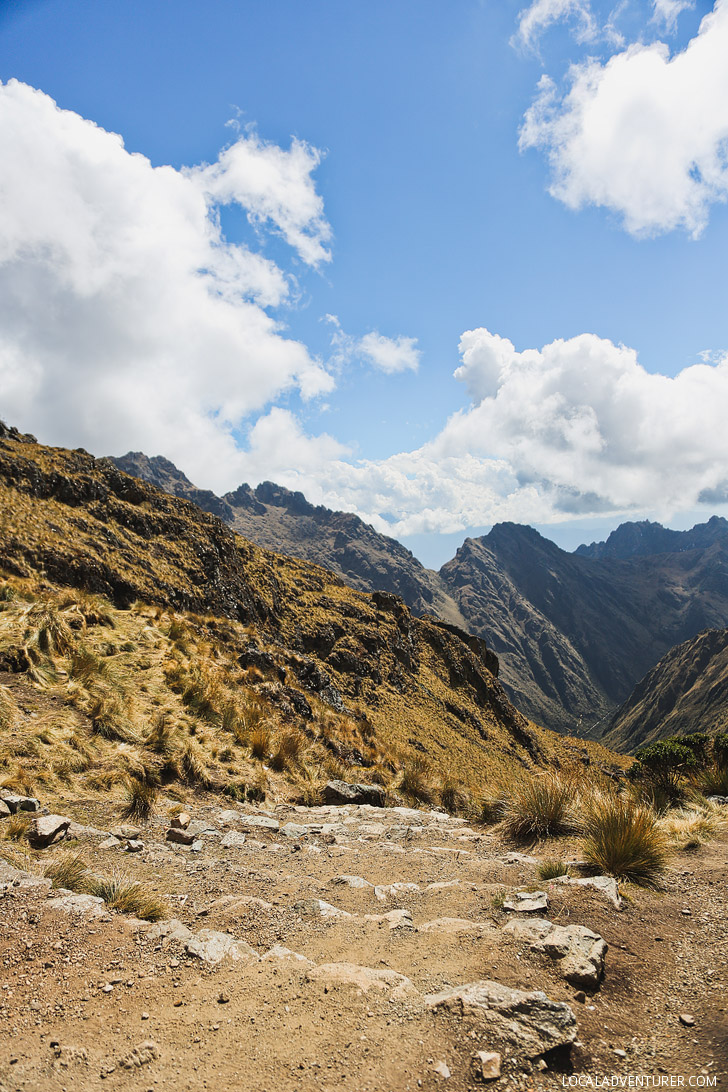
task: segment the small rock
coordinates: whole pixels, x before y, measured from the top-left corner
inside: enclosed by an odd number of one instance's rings
[[[448,1066],[444,1061],[439,1061],[434,1067],[434,1072],[436,1073],[445,1079],[449,1079],[451,1076],[451,1072]]]
[[[501,1054],[497,1052],[490,1052],[478,1051],[475,1056],[480,1077],[484,1080],[493,1080],[501,1077]]]
[[[695,1024],[695,1019],[693,1015],[687,1013],[679,1014],[679,1019],[680,1023],[687,1027],[693,1027]]]
[[[217,1004],[225,1004],[229,1003],[230,999],[229,995],[223,991],[218,994],[217,1000]]]
[[[11,810],[4,800],[0,799],[0,818],[5,818],[12,814]]]
[[[627,1054],[625,1050],[618,1048],[613,1051],[616,1056],[622,1059],[627,1059]]]
[[[126,843],[125,850],[130,853],[141,852],[144,848],[144,844],[141,840],[135,839],[128,839]]]
[[[178,844],[188,846],[192,845],[195,840],[195,836],[187,830],[171,827],[167,831],[165,836],[166,840]]]
[[[503,906],[505,910],[520,912],[532,912],[544,910],[548,907],[548,898],[545,892],[541,891],[531,892],[520,891],[515,893],[504,901]]]
[[[65,837],[71,822],[69,818],[55,814],[39,816],[32,821],[27,833],[27,837],[30,844],[37,848],[45,848]]]
[[[582,990],[580,990],[575,993],[574,998],[576,1002],[583,1004],[586,1002],[586,993]]]
[[[181,812],[172,818],[170,824],[170,828],[173,828],[182,830],[186,830],[190,823],[191,819],[190,815],[185,812]]]
[[[259,956],[245,941],[237,940],[229,934],[206,929],[202,929],[185,942],[185,949],[188,954],[196,957],[206,963],[215,964],[225,958],[229,958],[235,961],[258,962]]]
[[[244,845],[246,840],[246,834],[235,831],[231,831],[223,837],[220,843],[221,847],[226,848],[238,848]]]
[[[118,848],[122,844],[121,840],[117,838],[112,835],[99,844],[99,848],[104,849]]]

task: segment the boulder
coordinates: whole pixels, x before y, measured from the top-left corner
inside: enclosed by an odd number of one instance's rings
[[[579,878],[564,875],[555,878],[549,882],[573,886],[592,887],[604,895],[612,904],[615,908],[621,910],[625,904],[619,894],[617,881],[614,877],[606,876],[595,876]]]
[[[31,845],[37,848],[45,848],[58,841],[62,840],[66,835],[71,823],[69,818],[55,814],[39,816],[32,821],[27,833],[27,838]]]
[[[425,996],[425,1004],[434,1011],[447,1011],[460,1015],[465,1012],[475,1015],[482,1012],[490,1031],[512,1044],[531,1059],[555,1048],[571,1045],[576,1039],[577,1025],[573,1011],[566,1003],[552,1001],[543,991],[523,991],[507,987],[493,980],[481,980]]]
[[[574,986],[593,989],[599,985],[604,973],[605,957],[608,946],[601,936],[582,926],[576,925],[563,926],[555,925],[545,919],[516,919],[506,925],[502,931],[517,939],[530,944],[531,950],[544,954],[559,961],[559,968],[564,978]]]
[[[377,807],[385,807],[385,790],[380,786],[361,784],[352,784],[339,780],[332,780],[326,784],[323,790],[323,799],[325,804],[341,806],[351,804],[361,805],[366,804]]]
[[[215,964],[226,958],[236,961],[244,961],[248,963],[253,963],[259,961],[259,956],[252,947],[242,940],[238,940],[229,934],[207,929],[202,929],[197,934],[193,934],[185,944],[185,949],[188,954],[199,959],[208,964]]]

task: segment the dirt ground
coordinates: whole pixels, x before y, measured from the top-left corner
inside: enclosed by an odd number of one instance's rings
[[[429,810],[355,808],[235,807],[239,817],[220,817],[226,806],[201,795],[190,812],[213,828],[194,849],[166,843],[164,810],[141,829],[142,851],[99,847],[114,821],[100,799],[55,799],[48,805],[88,828],[70,842],[43,851],[35,871],[71,848],[105,873],[119,868],[166,898],[172,914],[191,930],[216,929],[248,943],[260,957],[279,944],[311,962],[287,958],[223,960],[212,966],[186,953],[184,945],[116,912],[90,918],[51,907],[56,891],[0,881],[0,1092],[77,1092],[113,1087],[119,1092],[229,1090],[237,1092],[392,1092],[494,1088],[553,1089],[638,1076],[685,1078],[683,1087],[725,1087],[728,1070],[728,840],[675,854],[662,891],[623,888],[624,907],[619,911],[597,890],[537,881],[536,865],[509,857],[513,850],[492,831]],[[525,1058],[483,1015],[432,1011],[423,996],[486,978],[570,1004],[578,1022],[577,1042],[568,1055]],[[599,988],[580,1001],[554,962],[501,932],[512,914],[502,908],[503,893],[524,888],[546,890],[550,922],[588,926],[608,941],[605,976]],[[244,845],[223,847],[220,839],[232,830],[244,830],[250,815],[325,827],[298,835],[247,830]],[[344,983],[320,967],[334,963],[399,972],[413,984],[401,989],[374,976]],[[477,1051],[499,1051],[503,1059],[501,1078],[484,1083],[474,1062]],[[539,858],[576,857],[578,844],[562,839],[521,851]],[[385,893],[335,880],[344,874],[375,884],[414,883],[419,887]],[[390,928],[391,920],[365,920],[395,909],[410,910],[413,926]],[[425,930],[418,928],[437,919],[460,919]],[[317,899],[351,916],[337,916]]]

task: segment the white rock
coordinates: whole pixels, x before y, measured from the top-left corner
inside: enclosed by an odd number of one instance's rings
[[[106,914],[106,905],[102,898],[88,894],[68,894],[49,900],[49,906],[69,914],[90,919],[100,917]]]
[[[215,964],[226,958],[249,963],[257,962],[260,958],[253,948],[244,941],[238,940],[229,934],[207,929],[202,929],[197,934],[193,934],[185,944],[185,949],[188,954],[210,964]]]
[[[361,877],[352,875],[340,875],[335,877],[331,881],[332,884],[342,884],[354,889],[372,888],[374,886],[368,881]]]
[[[224,848],[238,848],[244,845],[246,840],[246,834],[236,831],[229,831],[221,840],[220,845]]]
[[[307,978],[311,981],[322,981],[326,983],[340,983],[354,986],[365,995],[372,989],[389,993],[394,1000],[404,1000],[420,998],[419,992],[407,977],[390,969],[378,970],[346,962],[319,965],[307,973]]]
[[[530,892],[521,891],[515,893],[504,900],[503,907],[506,910],[520,912],[535,912],[547,909],[548,905],[548,898],[546,893],[542,891]]]
[[[419,893],[421,889],[418,883],[398,882],[385,885],[376,885],[374,889],[375,897],[380,901],[385,901],[389,898],[405,893],[410,894]]]
[[[602,876],[579,878],[567,876],[561,876],[555,878],[550,882],[574,886],[591,887],[604,894],[616,909],[622,909],[625,904],[619,894],[617,881],[614,877]]]

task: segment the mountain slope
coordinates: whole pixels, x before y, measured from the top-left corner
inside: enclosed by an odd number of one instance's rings
[[[436,573],[423,567],[410,551],[395,540],[379,533],[355,515],[310,504],[302,494],[266,481],[253,489],[245,484],[220,498],[210,491],[197,489],[173,463],[159,456],[150,458],[138,451],[111,460],[120,470],[150,482],[173,495],[190,500],[221,518],[237,532],[259,545],[277,552],[311,561],[341,575],[350,586],[362,591],[383,590],[399,595],[416,615],[432,614],[465,629],[465,621]]]
[[[454,559],[439,572],[474,631],[485,635],[501,661],[504,681],[528,715],[558,730],[599,732],[598,722],[628,695],[637,681],[674,645],[707,628],[728,625],[728,537],[718,537],[707,547],[620,560],[609,558],[598,560],[567,553],[532,529],[513,524],[499,524],[483,538],[466,540]]]
[[[561,741],[532,725],[512,706],[495,675],[497,661],[484,642],[437,621],[413,617],[401,601],[388,593],[366,595],[349,588],[338,576],[310,563],[273,554],[241,538],[215,517],[82,452],[48,448],[7,434],[0,434],[0,568],[22,580],[44,580],[103,593],[122,609],[140,600],[168,611],[194,611],[192,626],[205,625],[210,640],[222,636],[245,667],[262,664],[261,695],[301,706],[299,695],[304,690],[359,719],[383,745],[425,755],[441,770],[451,765],[476,777],[514,763],[548,765],[561,748]],[[5,656],[12,669],[25,670],[21,648]]]
[[[605,744],[631,753],[639,747],[665,737],[703,731],[711,734],[728,729],[728,629],[706,631],[671,649],[637,685],[627,700],[613,715],[603,738]]]

